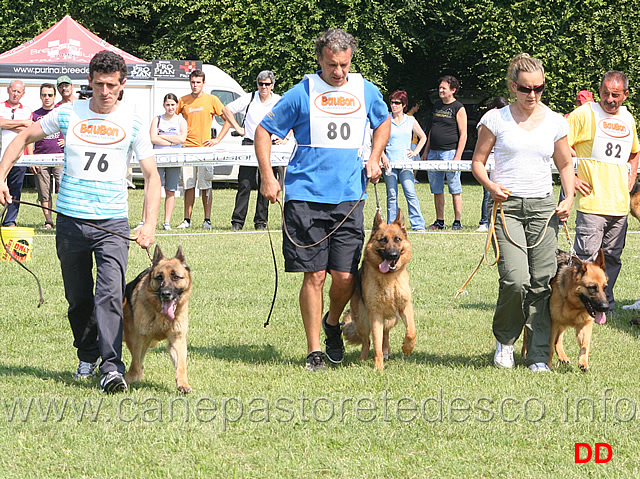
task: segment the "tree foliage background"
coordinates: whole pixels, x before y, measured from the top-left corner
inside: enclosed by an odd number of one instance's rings
[[[399,88],[406,89],[414,99],[426,99],[441,75],[452,74],[459,78],[464,90],[478,89],[490,96],[508,93],[504,79],[509,60],[517,53],[525,51],[541,59],[546,69],[547,88],[543,98],[552,108],[562,112],[571,111],[577,90],[587,89],[596,94],[600,77],[608,70],[619,69],[628,75],[632,86],[629,104],[632,110],[640,111],[640,96],[634,95],[634,87],[640,80],[640,35],[635,14],[640,8],[640,0],[546,0],[331,0],[273,0],[266,2],[243,0],[55,0],[25,0],[22,4],[0,0],[2,16],[0,23],[0,51],[6,51],[32,38],[67,14],[109,42],[143,59],[184,59],[199,60],[217,65],[237,79],[246,90],[253,89],[255,77],[260,70],[271,69],[277,74],[279,93],[284,91],[317,67],[313,52],[313,42],[319,33],[331,27],[341,27],[355,35],[360,46],[354,58],[354,71],[360,71],[387,93]]]

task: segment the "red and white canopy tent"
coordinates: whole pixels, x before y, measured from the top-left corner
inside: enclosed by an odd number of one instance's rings
[[[78,23],[67,15],[57,23],[31,40],[0,55],[0,78],[14,78],[25,79],[47,77],[54,78],[65,74],[74,80],[85,80],[88,74],[88,66],[91,59],[98,52],[104,50],[110,50],[122,56],[128,66],[129,73],[127,77],[138,79],[151,78],[151,64],[124,51],[108,43]]]

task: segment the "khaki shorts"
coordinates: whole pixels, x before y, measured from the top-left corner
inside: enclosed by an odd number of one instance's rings
[[[40,167],[37,174],[35,176],[35,184],[38,195],[38,201],[41,203],[51,201],[53,193],[55,193],[51,178],[55,178],[55,190],[59,187],[61,177],[63,169],[63,167]]]
[[[196,187],[200,190],[212,189],[213,171],[213,166],[186,166],[182,168],[182,178],[184,189],[191,189]]]

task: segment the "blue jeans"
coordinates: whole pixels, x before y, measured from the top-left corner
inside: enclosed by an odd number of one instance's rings
[[[398,203],[397,199],[398,193],[398,180],[401,183],[408,206],[408,213],[412,230],[425,229],[425,221],[421,212],[419,202],[415,190],[413,169],[397,169],[393,168],[385,172],[385,182],[387,193],[387,223],[393,222],[396,218],[398,210]]]
[[[479,223],[480,225],[484,225],[488,226],[489,222],[488,209],[488,204],[490,197],[490,193],[483,186],[483,198],[481,208],[481,219]]]

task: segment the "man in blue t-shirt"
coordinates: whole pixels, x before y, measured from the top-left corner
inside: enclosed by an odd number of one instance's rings
[[[311,371],[326,369],[320,343],[320,328],[325,330],[326,357],[333,363],[341,363],[345,354],[339,323],[340,317],[355,288],[355,279],[364,239],[363,198],[368,179],[376,183],[381,175],[380,159],[389,136],[390,124],[387,108],[377,87],[357,73],[348,74],[352,56],[358,46],[353,36],[339,29],[330,29],[316,40],[315,51],[321,70],[306,77],[286,93],[261,122],[255,133],[255,148],[262,177],[261,193],[272,203],[278,201],[281,188],[272,171],[270,157],[272,133],[282,139],[292,129],[299,146],[288,166],[284,183],[285,187],[284,225],[288,234],[283,235],[283,250],[286,271],[304,273],[300,296],[300,307],[306,335],[308,352],[306,368]],[[327,271],[332,277],[329,311],[323,316],[323,290]],[[365,159],[363,153],[367,126],[373,130],[372,147]]]

